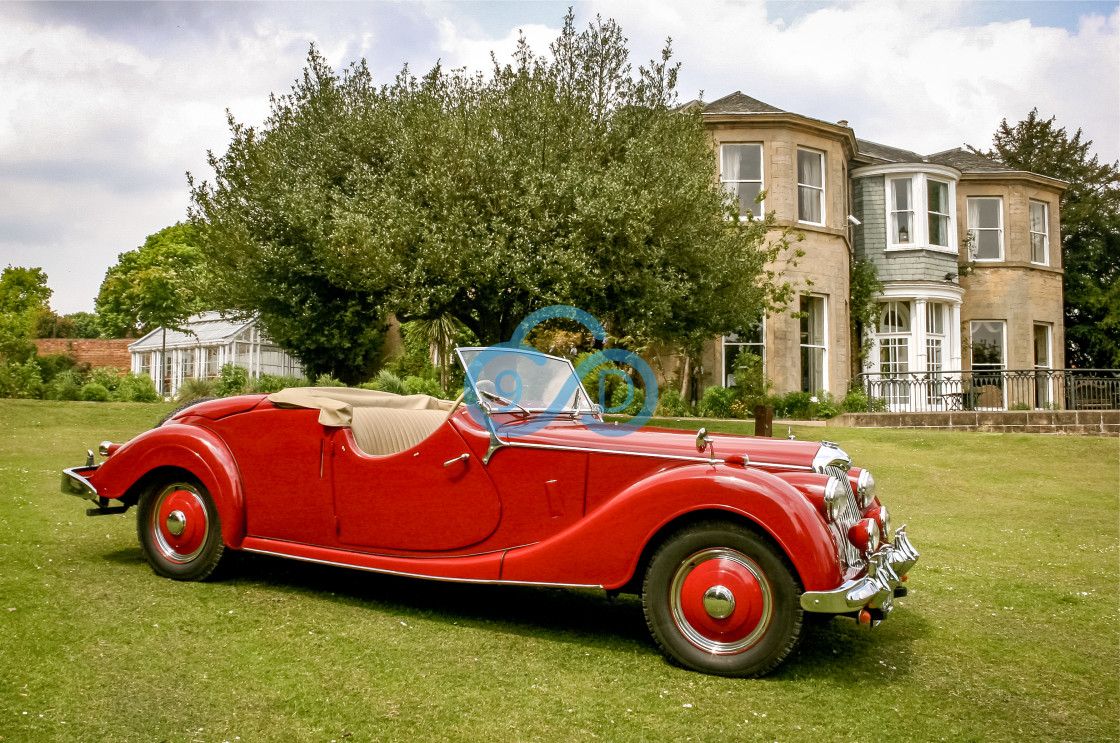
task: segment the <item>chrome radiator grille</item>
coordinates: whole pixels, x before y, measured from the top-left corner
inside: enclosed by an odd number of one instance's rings
[[[823,473],[835,477],[840,481],[844,495],[837,514],[837,524],[840,528],[844,560],[849,567],[860,565],[863,561],[860,553],[847,537],[848,529],[861,519],[861,515],[845,468],[832,464],[822,468]]]

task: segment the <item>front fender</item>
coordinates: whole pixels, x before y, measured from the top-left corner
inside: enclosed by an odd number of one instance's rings
[[[228,547],[239,549],[245,534],[245,509],[241,479],[234,457],[225,443],[217,434],[201,426],[170,423],[146,432],[129,441],[109,457],[89,478],[98,495],[116,499],[122,498],[137,482],[158,468],[173,467],[188,471],[202,483],[212,496],[221,519],[223,540]]]
[[[502,563],[502,580],[622,587],[632,579],[644,547],[668,524],[691,513],[716,510],[747,518],[766,531],[783,550],[796,569],[806,590],[826,590],[838,585],[842,577],[834,543],[818,513],[808,501],[790,485],[765,472],[728,465],[690,464],[659,472],[632,485],[566,531],[540,543],[508,551]]]

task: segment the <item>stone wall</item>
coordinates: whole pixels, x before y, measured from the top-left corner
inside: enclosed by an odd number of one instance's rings
[[[80,363],[86,363],[92,367],[116,367],[123,374],[131,369],[131,356],[127,347],[136,339],[35,339],[34,342],[40,356],[62,353],[70,354]]]
[[[967,430],[1012,433],[1043,433],[1120,436],[1120,411],[1112,410],[1098,411],[962,411],[919,413],[848,413],[829,420],[827,426],[863,428],[888,428],[942,430]]]

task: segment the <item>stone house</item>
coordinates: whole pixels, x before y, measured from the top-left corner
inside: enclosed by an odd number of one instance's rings
[[[780,226],[793,228],[806,236],[798,245],[806,255],[794,266],[774,266],[799,287],[800,296],[783,312],[772,314],[739,333],[711,342],[704,355],[705,385],[731,385],[734,355],[745,348],[761,355],[776,393],[826,390],[841,398],[860,374],[911,379],[917,375],[960,382],[962,373],[1043,370],[1064,367],[1063,307],[1058,198],[1066,184],[1037,174],[1010,170],[1001,164],[960,149],[925,155],[860,139],[846,121],[833,123],[782,110],[737,92],[702,106],[701,114],[712,137],[718,176],[726,189],[739,197],[743,220],[773,210]],[[850,266],[855,259],[872,262],[882,283],[878,320],[863,354],[850,328]],[[1044,391],[1033,391],[1030,400],[1013,400],[1001,383],[993,383],[1000,407],[1023,402],[1042,408],[1050,403]]]

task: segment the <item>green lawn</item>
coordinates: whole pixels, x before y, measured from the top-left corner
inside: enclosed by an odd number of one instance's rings
[[[800,648],[775,675],[759,680],[730,680],[684,671],[667,664],[647,636],[639,603],[631,596],[609,601],[601,592],[467,586],[409,580],[244,555],[216,583],[180,583],[158,578],[146,566],[135,538],[135,513],[87,519],[84,501],[59,493],[59,469],[83,462],[85,450],[104,438],[121,441],[153,425],[170,406],[0,400],[0,739],[7,741],[631,741],[1088,741],[1120,738],[1118,550],[1120,448],[1117,439],[856,429],[794,428],[800,439],[831,438],[874,474],[897,523],[905,522],[922,557],[891,620],[872,630],[841,619],[811,629]],[[709,430],[738,430],[745,423],[709,424]]]

